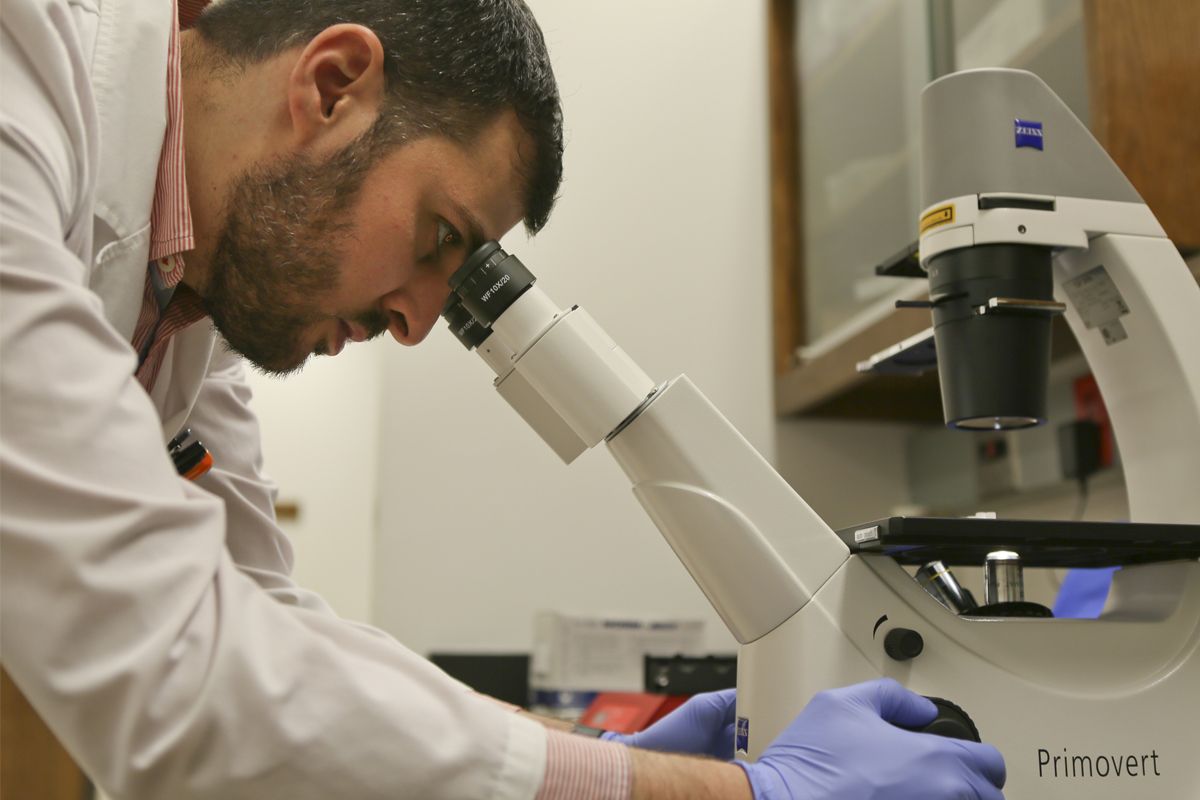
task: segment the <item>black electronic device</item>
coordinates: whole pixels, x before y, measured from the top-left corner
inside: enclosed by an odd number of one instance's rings
[[[1102,434],[1101,426],[1093,420],[1077,420],[1060,426],[1058,430],[1060,459],[1064,478],[1084,481],[1101,468]]]
[[[679,655],[669,657],[646,655],[644,663],[644,690],[650,694],[689,695],[735,688],[737,684],[737,655],[695,657]]]
[[[527,709],[530,704],[529,676],[530,654],[446,653],[431,653],[429,660],[449,675],[483,694]]]

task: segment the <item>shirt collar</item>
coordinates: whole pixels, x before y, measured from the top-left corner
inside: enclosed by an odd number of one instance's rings
[[[165,286],[169,287],[177,285],[184,275],[184,264],[180,254],[194,248],[194,228],[188,199],[185,169],[182,94],[181,87],[179,10],[176,6],[169,43],[166,87],[167,95],[167,123],[158,169],[150,223],[150,258],[159,270]]]

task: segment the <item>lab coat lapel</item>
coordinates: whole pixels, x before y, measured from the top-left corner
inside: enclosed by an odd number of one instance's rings
[[[100,155],[97,172],[91,288],[105,299],[105,315],[126,340],[132,337],[140,308],[149,248],[149,224],[159,160],[166,127],[166,79],[169,38],[173,17],[172,0],[103,0],[97,30],[91,76],[99,125]]]
[[[199,394],[202,383],[207,376],[207,370],[195,368],[197,364],[207,364],[211,362],[213,348],[217,346],[218,338],[213,332],[210,321],[204,320],[193,324],[173,336],[168,346],[168,350],[151,396],[163,423],[164,441],[168,441],[178,433],[185,423]]]

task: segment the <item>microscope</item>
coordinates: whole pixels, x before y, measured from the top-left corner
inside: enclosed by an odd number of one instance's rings
[[[684,375],[658,384],[643,372],[582,308],[555,306],[520,261],[492,241],[474,252],[450,280],[452,292],[443,313],[456,337],[494,369],[496,389],[566,463],[603,440],[630,481],[637,498],[739,643],[736,757],[754,760],[818,691],[887,676],[922,694],[950,699],[1007,759],[1009,796],[1025,798],[1200,798],[1200,470],[1200,289],[1150,210],[1089,132],[1039,78],[1021,70],[974,70],[948,75],[928,85],[922,96],[920,267],[926,276],[946,423],[961,430],[1006,430],[1045,423],[1051,317],[1064,314],[1101,388],[1121,450],[1132,520],[1122,523],[892,517],[834,532]],[[1058,619],[1021,597],[1021,567],[1119,567],[1100,619]],[[980,606],[953,581],[950,567],[987,569],[987,595]]]

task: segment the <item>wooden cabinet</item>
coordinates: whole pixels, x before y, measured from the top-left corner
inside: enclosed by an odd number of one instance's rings
[[[1195,0],[1084,0],[1092,130],[1153,211],[1173,241],[1185,252],[1200,251],[1200,3]]]
[[[0,795],[7,800],[87,800],[93,793],[89,782],[4,670],[0,671]]]
[[[1029,69],[1042,76],[1085,121],[1140,192],[1185,255],[1200,249],[1200,45],[1200,2],[1185,0],[929,0],[919,4],[927,15],[932,49],[929,61],[931,78],[960,66],[1003,65]],[[803,0],[767,0],[771,118],[774,332],[777,414],[930,421],[941,419],[936,374],[914,379],[858,375],[856,362],[929,326],[927,313],[878,309],[861,313],[831,336],[813,317],[814,305],[822,307],[820,265],[804,255],[814,253],[812,237],[825,234],[814,227],[803,205],[814,196],[806,180],[827,181],[829,176],[804,168],[804,104],[797,25]],[[1064,324],[1056,329],[1055,354],[1067,354],[1077,349]],[[864,16],[864,25],[878,24],[890,3],[877,0],[875,16]],[[880,116],[877,124],[903,126],[909,122]],[[1013,28],[1030,16],[1037,17],[1029,31]]]

